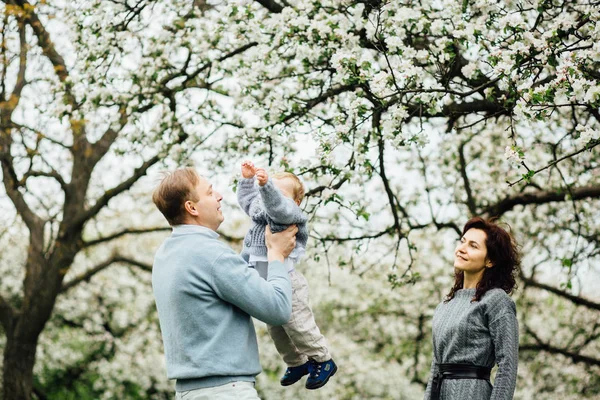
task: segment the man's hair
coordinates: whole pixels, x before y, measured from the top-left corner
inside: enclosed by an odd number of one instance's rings
[[[294,183],[294,187],[293,192],[294,200],[300,202],[303,200],[305,193],[304,187],[302,183],[298,177],[292,173],[288,172],[279,172],[274,174],[273,174],[272,178],[277,179],[291,179]]]
[[[183,224],[185,217],[185,209],[184,205],[186,201],[199,201],[194,190],[196,186],[200,181],[200,177],[194,168],[187,167],[167,173],[153,193],[152,197],[152,201],[167,220],[170,225],[174,225]]]

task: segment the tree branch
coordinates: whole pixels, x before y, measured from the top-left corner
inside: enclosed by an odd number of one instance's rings
[[[459,103],[453,103],[443,106],[441,111],[436,113],[427,112],[426,108],[421,104],[408,104],[406,108],[410,115],[407,117],[407,121],[415,117],[430,118],[453,118],[455,119],[463,115],[470,114],[474,114],[480,112],[497,115],[507,114],[510,112],[502,106],[493,102],[486,100],[472,100],[474,101]],[[386,109],[387,108],[401,100],[398,98],[385,105]]]
[[[220,62],[224,61],[253,47],[259,44],[257,42],[251,42],[226,54],[218,58],[215,62]],[[204,70],[208,69],[213,65],[214,61],[212,61],[205,64],[197,69],[189,75],[181,85],[181,88],[189,87],[189,83],[193,80]],[[165,85],[169,80],[174,78],[174,76],[164,82]]]
[[[549,344],[545,343],[538,344],[534,344],[524,345],[519,346],[519,351],[534,351],[536,352],[543,351],[547,352],[551,354],[560,354],[566,357],[571,359],[575,363],[582,363],[590,365],[600,366],[600,359],[596,359],[591,357],[579,354],[569,351],[565,349],[558,348]]]
[[[43,225],[43,221],[38,215],[34,213],[26,202],[22,193],[18,190],[19,186],[19,180],[13,166],[13,158],[10,153],[10,149],[12,141],[9,133],[4,130],[0,134],[0,163],[2,166],[4,187],[8,196],[11,200],[19,214],[30,231],[30,233],[40,229]]]
[[[422,229],[430,226],[430,225],[434,225],[438,231],[442,230],[443,229],[450,229],[454,231],[459,237],[462,235],[462,231],[460,227],[455,223],[453,222],[438,222],[434,220],[430,223],[419,225],[414,225],[410,226],[411,231],[414,230]]]
[[[98,214],[102,208],[104,208],[112,198],[130,189],[141,177],[145,175],[148,169],[159,161],[160,157],[157,155],[146,161],[139,167],[135,169],[133,174],[129,178],[113,188],[106,191],[96,202],[91,208],[86,211],[74,221],[73,226],[83,226],[84,223]]]
[[[600,144],[600,140],[592,141],[591,145],[588,145],[583,148],[571,153],[564,156],[551,162],[547,165],[534,171],[528,171],[534,173],[527,178],[523,177],[517,181],[511,182],[507,182],[510,188],[511,187],[526,179],[529,179],[536,174],[549,168],[565,160],[573,157],[585,151],[589,151]]]
[[[465,189],[467,196],[467,205],[472,216],[477,215],[475,202],[473,197],[469,179],[466,170],[466,162],[464,154],[464,148],[470,141],[474,136],[471,136],[468,140],[462,141],[459,147],[459,151],[460,171],[464,184]]]
[[[0,133],[0,162],[2,166],[3,178],[4,186],[7,194],[30,231],[40,229],[43,223],[42,219],[31,210],[25,200],[23,195],[19,190],[20,183],[13,165],[13,158],[11,154],[11,147],[12,143],[11,132],[11,124],[12,114],[18,105],[22,90],[25,85],[25,73],[27,62],[27,48],[25,26],[24,22],[26,19],[19,18],[18,24],[20,44],[19,67],[17,75],[17,81],[8,101],[0,103],[0,113],[2,129]]]
[[[391,226],[380,232],[373,234],[354,237],[345,237],[341,238],[333,237],[329,237],[319,238],[315,237],[316,240],[340,243],[350,241],[356,241],[368,239],[373,239],[378,238],[391,233],[395,230],[395,226]]]
[[[57,75],[62,83],[65,84],[65,96],[68,104],[74,109],[77,107],[77,103],[66,82],[69,76],[64,59],[56,50],[48,32],[42,24],[37,15],[34,11],[35,7],[25,0],[8,0],[7,3],[19,6],[23,11],[25,20],[32,28],[37,38],[43,53],[51,62]]]
[[[272,0],[256,0],[256,2],[260,4],[271,12],[276,13],[281,13],[284,7]]]
[[[521,272],[521,278],[525,285],[548,291],[558,296],[566,299],[577,305],[583,306],[600,312],[600,304],[586,299],[582,297],[573,295],[561,290],[546,284],[541,283],[531,278],[526,277]]]
[[[518,205],[544,204],[552,202],[557,202],[564,201],[566,193],[562,193],[558,191],[539,191],[534,193],[525,193],[506,198],[493,205],[488,207],[482,211],[482,214],[486,214],[490,216],[500,216],[509,211]],[[572,200],[579,200],[587,198],[600,198],[600,186],[585,186],[587,187],[571,188]]]
[[[26,37],[25,23],[22,18],[18,18],[18,25],[20,46],[19,63],[19,69],[17,75],[17,79],[12,93],[7,101],[1,104],[2,111],[6,116],[6,123],[8,123],[13,112],[16,108],[18,106],[22,91],[26,84],[25,75],[27,63],[27,51],[28,47]],[[9,61],[3,61],[7,63]]]
[[[82,282],[90,280],[93,276],[115,263],[125,263],[133,265],[147,271],[151,271],[152,269],[151,265],[130,258],[117,255],[113,255],[111,258],[99,264],[82,274],[63,284],[61,288],[60,293],[65,292],[74,287]]]
[[[145,271],[150,272],[152,271],[152,265],[133,259],[126,257],[119,256],[117,262],[118,262],[130,264],[130,265],[135,266]]]
[[[519,350],[524,351],[545,351],[551,354],[560,354],[571,359],[575,363],[583,363],[589,365],[593,365],[600,366],[600,359],[597,359],[576,353],[565,348],[559,348],[543,341],[537,335],[530,327],[525,324],[525,331],[535,340],[536,344],[526,344],[519,346]]]
[[[426,337],[424,324],[425,326],[426,317],[424,314],[420,314],[418,320],[418,333],[415,339],[415,343],[413,357],[414,362],[413,366],[413,374],[411,382],[419,383],[426,388],[427,382],[420,379],[418,372],[419,358],[421,354],[421,347],[422,343]],[[397,361],[402,362],[401,359]]]
[[[277,123],[283,123],[287,122],[293,118],[302,116],[306,114],[313,108],[317,105],[325,101],[330,98],[345,92],[350,91],[355,89],[359,86],[355,84],[349,85],[342,85],[335,87],[331,88],[317,97],[306,101],[305,107],[300,111],[289,114]]]
[[[157,227],[153,228],[148,228],[132,229],[128,228],[118,232],[112,234],[105,237],[100,238],[89,241],[83,241],[82,248],[90,247],[116,239],[125,235],[132,234],[142,234],[147,233],[167,231],[171,231],[173,229],[170,227]]]
[[[27,52],[28,46],[26,36],[25,22],[20,19],[18,24],[19,32],[20,49],[19,60],[19,68],[17,76],[17,81],[14,87],[12,97],[20,98],[23,89],[26,84],[25,74],[26,70],[27,62]]]
[[[344,177],[341,179],[336,183],[332,186],[328,185],[322,185],[314,188],[306,192],[305,197],[308,197],[313,196],[324,191],[324,190],[329,189],[337,190],[349,179],[346,177]]]
[[[379,133],[378,143],[379,159],[379,174],[384,185],[385,192],[386,192],[394,220],[394,228],[400,239],[402,236],[401,226],[397,210],[397,207],[394,195],[389,184],[389,181],[386,175],[384,157],[384,153],[385,143],[382,135],[380,131],[380,118],[381,114],[380,112],[376,112],[373,117],[373,126]]]
[[[61,141],[52,138],[44,134],[38,130],[29,126],[17,123],[13,121],[10,121],[10,126],[11,128],[28,130],[35,134],[39,138],[47,140],[53,144],[57,145],[65,149],[70,150],[72,150],[70,146],[66,145]]]
[[[50,172],[42,171],[37,171],[31,170],[24,174],[24,175],[19,182],[19,186],[24,186],[26,182],[29,177],[40,177],[40,176],[52,178],[56,180],[61,186],[63,190],[66,190],[67,184],[62,177],[58,172],[54,170]]]
[[[117,261],[117,256],[113,256],[112,258],[101,263],[89,270],[82,274],[63,284],[60,290],[61,293],[65,292],[84,281],[88,281],[96,274],[101,271],[105,269]]]
[[[119,133],[123,128],[126,124],[128,120],[128,116],[126,113],[126,108],[123,104],[119,109],[119,126],[116,130],[111,128],[107,129],[102,136],[98,141],[91,145],[93,150],[90,157],[90,165],[95,166],[106,154],[110,148],[117,138]]]

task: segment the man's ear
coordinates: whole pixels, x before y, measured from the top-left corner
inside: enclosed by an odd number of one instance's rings
[[[184,207],[186,211],[187,212],[193,216],[197,216],[198,214],[198,210],[195,204],[189,200],[184,203]]]

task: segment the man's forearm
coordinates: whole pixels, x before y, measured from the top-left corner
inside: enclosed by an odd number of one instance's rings
[[[268,261],[270,262],[275,261],[279,261],[284,262],[285,257],[284,257],[282,252],[278,250],[271,248],[269,248],[268,251]]]

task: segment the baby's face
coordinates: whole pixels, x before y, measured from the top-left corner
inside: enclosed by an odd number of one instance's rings
[[[281,179],[277,178],[273,179],[273,183],[280,191],[284,196],[290,198],[294,200],[294,183],[291,179],[285,178]],[[296,203],[298,204],[297,200]]]

